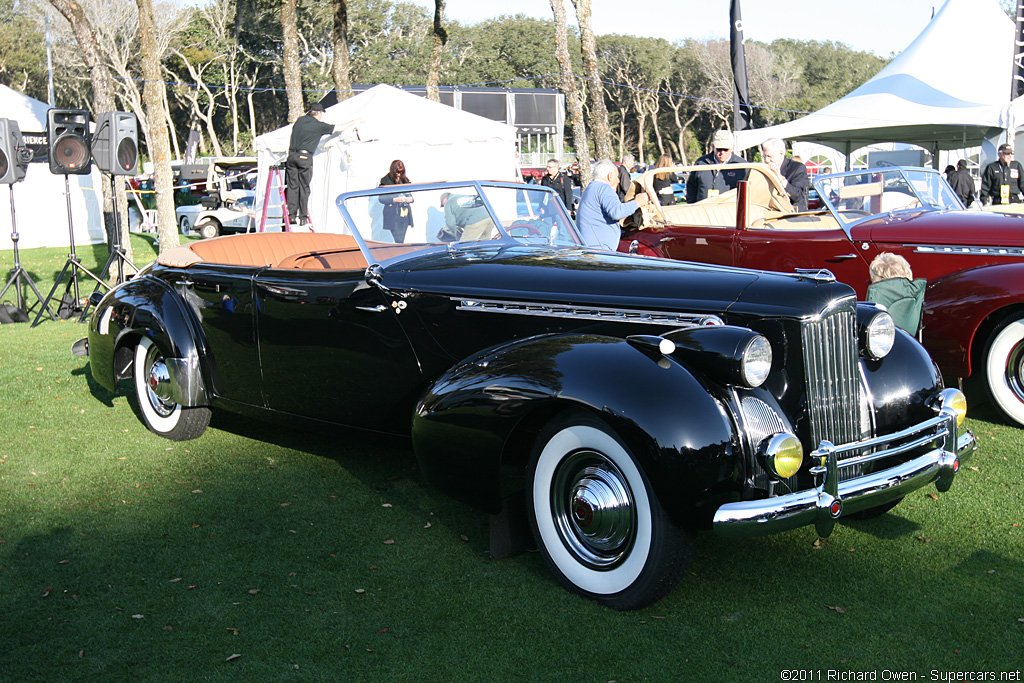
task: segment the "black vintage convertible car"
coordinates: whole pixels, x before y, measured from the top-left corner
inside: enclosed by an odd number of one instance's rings
[[[142,419],[157,434],[177,440],[201,437],[214,409],[305,418],[324,424],[409,434],[422,473],[436,487],[492,515],[492,550],[509,550],[517,520],[527,524],[556,578],[569,589],[619,610],[657,601],[675,585],[690,562],[693,531],[706,527],[737,538],[811,526],[824,537],[843,516],[882,514],[920,486],[948,490],[962,460],[974,450],[974,437],[961,424],[967,407],[959,390],[944,387],[932,359],[883,309],[856,301],[853,290],[822,270],[780,274],[641,257],[587,248],[553,193],[542,187],[503,183],[468,182],[401,187],[414,221],[402,244],[393,243],[382,213],[394,196],[381,189],[344,194],[337,200],[347,234],[251,234],[210,239],[169,250],[140,274],[97,301],[87,340],[76,342],[75,353],[88,355],[94,379],[111,390],[130,379]]]

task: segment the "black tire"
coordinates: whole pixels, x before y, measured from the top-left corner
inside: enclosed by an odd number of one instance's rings
[[[210,239],[216,237],[220,234],[220,226],[216,221],[208,219],[199,223],[196,228],[203,239]]]
[[[649,482],[629,451],[604,422],[587,413],[571,413],[555,419],[541,431],[529,464],[527,502],[530,521],[537,545],[554,575],[567,589],[616,610],[636,609],[656,602],[673,589],[689,565],[693,550],[692,535],[673,524],[653,493]]]
[[[1003,321],[993,332],[986,345],[982,362],[983,375],[987,392],[994,406],[1011,422],[1024,427],[1024,315]]]
[[[191,227],[190,222],[188,216],[182,216],[179,223],[179,227],[181,235],[189,235],[191,232]]]
[[[136,347],[134,356],[133,379],[138,408],[142,420],[152,432],[170,440],[179,441],[195,439],[202,435],[210,422],[211,412],[207,407],[184,407],[170,399],[167,390],[167,373],[164,358],[156,345],[147,337],[143,337]]]

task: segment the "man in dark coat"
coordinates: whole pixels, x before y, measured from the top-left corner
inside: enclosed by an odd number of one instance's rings
[[[312,103],[308,113],[298,118],[292,126],[285,176],[288,215],[291,223],[304,224],[308,222],[308,213],[307,209],[310,185],[313,171],[313,155],[319,143],[321,136],[333,133],[335,126],[321,122],[325,108],[319,103]]]
[[[966,160],[962,159],[957,162],[956,170],[950,175],[949,182],[951,187],[963,203],[965,207],[969,207],[973,203],[975,192],[975,187],[974,180],[967,168],[967,164]]]
[[[979,199],[984,204],[1005,204],[1021,202],[1023,168],[1020,163],[1013,159],[1014,152],[1012,146],[1004,143],[998,149],[998,160],[987,165],[982,175],[981,189]]]
[[[559,160],[554,159],[549,159],[546,167],[547,173],[543,175],[540,181],[541,185],[552,188],[560,197],[567,210],[572,211],[574,200],[572,187],[572,183],[568,176],[561,172]]]
[[[687,180],[687,203],[693,203],[735,188],[739,181],[746,179],[747,175],[747,169],[732,170],[724,169],[722,170],[692,171]],[[733,136],[729,131],[719,130],[713,137],[714,151],[697,159],[694,165],[732,164],[745,162],[743,158],[733,153]]]
[[[786,149],[785,142],[778,138],[772,138],[763,142],[761,146],[762,160],[779,176],[783,187],[786,191],[793,206],[799,212],[807,211],[808,177],[807,167],[802,163],[786,157]]]

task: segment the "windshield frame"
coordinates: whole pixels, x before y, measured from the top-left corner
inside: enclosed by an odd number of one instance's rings
[[[336,204],[345,225],[345,234],[351,235],[370,265],[379,264],[408,259],[420,254],[442,250],[453,252],[480,245],[501,246],[529,244],[543,244],[553,248],[584,248],[588,247],[555,191],[545,186],[517,182],[467,180],[385,186],[342,193],[336,198]],[[492,222],[497,234],[491,239],[444,242],[430,240],[422,242],[396,243],[379,242],[367,239],[360,227],[365,221],[358,221],[350,211],[353,200],[397,194],[432,193],[443,193],[453,190],[467,191],[471,189],[478,195]],[[555,242],[548,238],[520,237],[510,234],[507,226],[503,224],[488,192],[488,187],[492,190],[548,194],[548,210],[555,210],[555,218],[568,234],[572,243]],[[374,252],[382,248],[403,246],[414,247],[401,254],[378,258]]]
[[[885,166],[823,175],[815,177],[812,184],[822,202],[843,229],[849,236],[851,228],[859,224],[885,216],[890,218],[910,212],[916,213],[936,211],[965,210],[964,206],[943,175],[939,170],[915,167]],[[866,198],[870,196],[881,196],[886,193],[887,182],[892,187],[894,181],[901,184],[898,191],[917,200],[912,205],[874,210],[870,208],[854,214],[851,209],[840,204],[841,199],[832,192],[835,187],[843,188],[858,185],[869,186],[877,182],[878,194],[851,194],[849,198]],[[935,196],[925,193],[923,185],[938,191]],[[845,179],[864,178],[868,182],[854,183]]]

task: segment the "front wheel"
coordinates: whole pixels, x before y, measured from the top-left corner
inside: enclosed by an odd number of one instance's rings
[[[208,407],[183,407],[171,398],[169,375],[163,355],[150,338],[144,336],[135,349],[133,373],[135,393],[141,417],[151,431],[170,440],[181,441],[199,438],[210,422],[211,412]]]
[[[984,367],[986,384],[989,395],[997,408],[1012,422],[1024,427],[1024,317],[1019,317],[1005,322],[995,329],[985,352]]]
[[[672,524],[631,454],[603,422],[588,414],[571,414],[553,421],[541,432],[529,468],[528,510],[535,538],[550,569],[565,588],[617,610],[636,609],[655,602],[672,590],[691,561],[693,544],[689,533]]]
[[[203,239],[210,239],[218,236],[220,231],[219,226],[216,221],[210,220],[205,220],[198,224],[196,228]]]
[[[183,235],[189,235],[191,231],[191,227],[189,219],[187,216],[182,216],[179,223],[180,229],[180,233]]]

